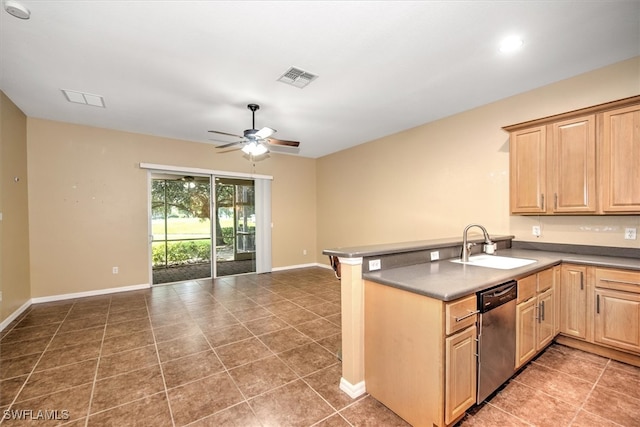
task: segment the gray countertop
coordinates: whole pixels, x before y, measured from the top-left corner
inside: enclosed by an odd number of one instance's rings
[[[462,246],[462,238],[444,238],[437,239],[418,241],[369,245],[362,246],[344,247],[323,250],[323,255],[335,256],[347,258],[369,257],[389,254],[410,252],[414,251],[436,249],[444,247],[449,247],[456,244]],[[491,235],[491,239],[495,242],[513,239],[514,236]],[[473,235],[469,237],[468,242],[479,242],[483,241],[482,236]]]
[[[491,287],[513,279],[519,279],[563,262],[613,268],[630,269],[640,271],[640,260],[636,258],[615,257],[519,249],[506,249],[498,251],[500,256],[534,259],[538,262],[522,267],[505,270],[453,263],[450,259],[376,271],[363,274],[364,279],[420,294],[445,301],[450,301]]]

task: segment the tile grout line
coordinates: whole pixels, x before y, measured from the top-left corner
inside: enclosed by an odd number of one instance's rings
[[[604,374],[604,373],[609,365],[611,360],[609,358],[607,361],[595,382],[593,384],[590,390],[585,397],[584,401],[582,403],[576,412],[576,413],[572,419],[569,423],[569,426],[571,426],[577,417],[580,412],[584,407],[595,389],[598,383]]]
[[[93,402],[94,395],[96,388],[98,373],[100,365],[103,348],[105,338],[107,329],[109,316],[111,309],[112,298],[110,297],[109,303],[109,307],[107,311],[107,315],[105,321],[100,348],[96,365],[94,375],[90,397],[88,405],[86,417],[84,426],[88,427],[91,413],[91,409]]]
[[[163,383],[164,391],[171,420],[173,426],[176,426],[173,410],[169,396],[168,388],[166,382],[164,371],[160,358],[156,336],[147,299],[145,297],[145,307],[147,311],[147,319],[149,322],[153,339],[153,343]]]
[[[54,339],[57,335],[63,323],[67,318],[73,307],[74,307],[76,303],[75,301],[68,310],[66,314],[63,319],[58,326],[40,355],[24,382],[21,386],[11,402],[7,407],[8,410],[11,410],[17,401],[18,398],[24,389],[27,383],[31,378],[45,353],[49,348]],[[24,320],[28,314],[32,312],[31,308],[28,313],[21,319]],[[0,424],[2,424],[4,420],[4,415],[0,420]]]

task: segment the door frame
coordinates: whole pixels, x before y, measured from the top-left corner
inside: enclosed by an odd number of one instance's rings
[[[153,282],[151,258],[152,253],[151,204],[151,175],[155,173],[161,173],[191,175],[209,175],[211,184],[211,213],[217,208],[214,203],[215,177],[254,180],[256,195],[255,205],[256,219],[262,226],[256,225],[256,274],[272,271],[271,233],[272,229],[271,214],[271,182],[274,176],[266,175],[198,168],[140,162],[139,168],[147,171],[147,216],[148,220],[147,239],[147,256],[148,274],[150,286]],[[217,278],[213,260],[215,253],[212,244],[212,278]],[[211,229],[212,236],[215,236],[215,230]],[[210,220],[212,228],[216,225]]]

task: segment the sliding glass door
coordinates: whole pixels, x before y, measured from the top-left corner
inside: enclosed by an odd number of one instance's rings
[[[216,225],[216,277],[245,273],[256,272],[256,226],[255,189],[254,180],[216,177],[215,181],[216,207],[215,217]]]
[[[210,205],[211,185],[209,176],[185,176],[166,174],[153,174],[151,181],[152,268],[153,284],[158,284],[192,280],[212,277],[211,270],[211,219]]]

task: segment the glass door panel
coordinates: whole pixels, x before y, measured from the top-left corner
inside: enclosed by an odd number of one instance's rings
[[[153,284],[177,282],[211,277],[211,259],[210,178],[197,176],[157,175],[152,176],[151,194],[152,212],[152,262]]]
[[[256,272],[255,261],[255,188],[253,180],[232,179],[218,177],[216,183],[216,277],[238,274]]]

